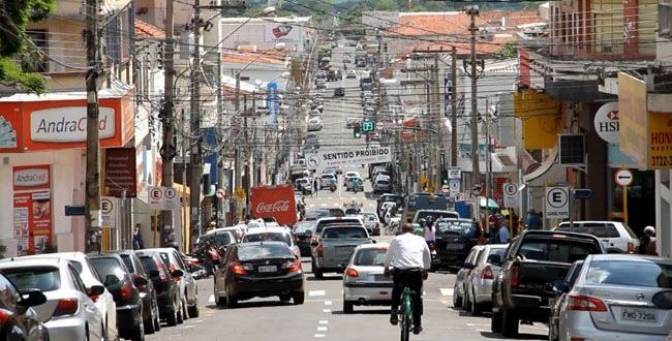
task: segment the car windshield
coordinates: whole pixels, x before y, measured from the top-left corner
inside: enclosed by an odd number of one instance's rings
[[[294,257],[291,251],[288,246],[281,244],[267,244],[263,245],[251,245],[241,246],[238,250],[238,256],[239,260],[243,261],[247,261],[270,258],[292,258]]]
[[[383,248],[381,249],[363,249],[359,250],[355,256],[354,261],[354,265],[365,266],[384,266],[384,261],[387,250]]]
[[[273,241],[277,241],[286,243],[287,245],[291,245],[291,238],[288,233],[270,232],[264,232],[260,233],[247,234],[244,238],[242,242],[252,242]]]
[[[586,273],[585,282],[596,284],[603,284],[627,286],[650,287],[669,289],[672,288],[672,265],[651,260],[643,261],[635,261],[615,259],[592,260]]]
[[[97,258],[92,258],[91,261],[94,267],[100,275],[102,279],[106,279],[108,275],[113,275],[121,281],[124,277],[125,271],[120,263],[115,258],[109,257],[99,257]]]
[[[295,225],[294,230],[295,233],[304,233],[307,231],[312,229],[315,225],[315,223],[313,222],[300,222]]]
[[[546,240],[528,239],[524,239],[517,253],[525,259],[559,262],[572,263],[578,260],[583,260],[590,254],[597,254],[602,253],[598,245],[590,242],[571,241],[567,240],[550,239]]]
[[[54,267],[40,266],[34,267],[26,267],[3,269],[2,271],[17,287],[20,291],[30,289],[37,289],[44,292],[57,290],[61,287],[60,272],[58,268]]]
[[[338,239],[361,238],[367,238],[366,230],[360,227],[338,227],[334,228],[328,228],[323,231],[322,238],[325,239]]]

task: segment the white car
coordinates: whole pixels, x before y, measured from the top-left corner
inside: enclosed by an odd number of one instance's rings
[[[276,241],[285,242],[291,249],[293,254],[299,258],[301,257],[299,246],[294,243],[294,239],[291,230],[284,227],[276,227],[271,227],[261,228],[255,229],[247,233],[243,238],[242,243],[249,242],[272,241]]]
[[[376,213],[372,212],[362,212],[363,219],[365,226],[369,232],[370,235],[380,235],[381,232],[380,227],[380,221]]]
[[[323,126],[323,124],[321,118],[317,117],[313,117],[308,120],[307,129],[309,131],[318,131],[322,130]]]
[[[464,308],[471,311],[472,315],[478,316],[492,304],[492,287],[494,280],[501,270],[500,265],[509,244],[494,244],[492,245],[485,245],[482,253],[480,253],[474,264],[475,266],[468,275],[464,285],[466,299],[464,300],[465,304]]]
[[[351,69],[346,72],[346,78],[351,79],[355,79],[357,78],[357,74],[355,70],[354,70]]]
[[[17,287],[21,291],[32,289],[38,289],[48,298],[45,303],[33,307],[39,318],[47,327],[51,341],[90,340],[102,340],[105,332],[104,320],[100,310],[96,306],[91,298],[105,293],[105,287],[101,285],[93,285],[88,290],[71,261],[64,258],[29,258],[17,257],[0,260],[0,269]]]
[[[355,305],[389,306],[391,298],[391,293],[393,285],[392,278],[384,276],[384,259],[389,245],[384,243],[379,243],[375,244],[363,244],[356,247],[351,256],[343,276],[343,312],[347,314],[352,313]]]
[[[562,231],[569,231],[573,229],[574,232],[584,233],[593,235],[599,239],[606,250],[613,249],[618,249],[626,253],[635,253],[639,246],[640,242],[636,234],[624,223],[615,221],[574,221],[573,226],[568,222],[562,222],[553,230]]]
[[[104,287],[99,275],[95,269],[91,264],[89,259],[83,252],[63,252],[20,257],[23,259],[40,259],[44,258],[51,259],[55,259],[62,258],[68,260],[73,266],[80,276],[87,290],[91,290],[94,285],[103,286],[105,289],[103,293],[93,298],[96,307],[102,315],[105,326],[105,340],[115,340],[118,338],[117,325],[117,319],[116,306],[113,295]]]

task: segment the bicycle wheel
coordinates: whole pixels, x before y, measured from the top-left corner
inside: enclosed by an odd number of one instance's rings
[[[405,314],[402,314],[402,317],[400,322],[401,324],[401,341],[409,341],[411,324],[409,315]]]

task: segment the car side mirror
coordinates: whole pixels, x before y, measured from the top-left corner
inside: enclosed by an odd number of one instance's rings
[[[26,307],[26,308],[40,305],[45,303],[47,300],[46,296],[38,289],[29,289],[26,291],[21,292],[21,299],[19,303],[21,307]]]
[[[545,287],[549,290],[548,291],[556,294],[560,294],[569,292],[570,288],[569,287],[569,283],[563,280],[557,280],[550,283],[546,283]]]
[[[120,280],[116,275],[110,274],[105,277],[104,285],[107,286],[113,285],[119,283],[120,281]]]
[[[91,287],[87,288],[87,292],[88,296],[97,296],[103,294],[105,291],[105,287],[102,285],[92,285]]]
[[[160,276],[160,272],[157,270],[150,270],[149,273],[149,277],[156,277]]]
[[[376,244],[378,242],[374,239],[370,239],[370,240],[372,244]]]
[[[171,273],[174,278],[180,278],[184,276],[184,274],[183,270],[179,269],[176,269]]]
[[[143,276],[138,276],[133,279],[133,282],[136,287],[145,286],[150,282]]]
[[[502,263],[502,259],[501,255],[495,254],[493,254],[488,256],[487,262],[494,265],[501,265]]]

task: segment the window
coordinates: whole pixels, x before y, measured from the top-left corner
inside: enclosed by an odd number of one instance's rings
[[[20,301],[20,295],[18,291],[10,281],[4,276],[0,275],[0,306],[14,311],[16,310],[16,304],[19,299]]]
[[[575,261],[585,259],[586,255],[600,253],[599,246],[589,243],[576,242],[560,240],[532,240],[524,240],[517,254],[525,259],[554,261],[558,262],[571,263]]]
[[[323,231],[322,238],[325,239],[338,239],[361,238],[368,238],[368,233],[367,235],[366,229],[359,227],[342,227],[338,228],[328,228]]]
[[[49,50],[48,45],[49,35],[47,30],[37,29],[26,30],[26,35],[30,38],[37,49],[42,52],[35,54],[31,55],[31,57],[39,57],[39,60],[31,60],[32,64],[31,64],[33,72],[49,72],[49,64],[48,60],[44,56],[49,54]]]
[[[33,289],[37,289],[45,292],[58,290],[61,286],[61,280],[59,268],[54,267],[38,266],[40,267],[30,266],[32,267],[11,268],[2,270],[11,281],[15,283],[19,290]]]
[[[94,266],[103,279],[106,280],[108,276],[112,275],[116,277],[121,281],[125,278],[126,271],[123,266],[116,258],[108,257],[101,257],[92,259],[92,262]]]
[[[267,244],[265,245],[259,245],[240,247],[238,250],[238,259],[242,261],[249,261],[261,259],[285,257],[286,258],[295,258],[291,251],[287,245],[279,244]]]
[[[244,237],[244,242],[255,242],[272,241],[276,241],[283,242],[286,244],[291,246],[292,240],[291,236],[287,233],[281,233],[264,232],[260,233],[249,234]]]
[[[129,255],[125,254],[120,254],[120,256],[129,271],[129,272],[134,273],[138,272],[135,268],[131,258]]]
[[[609,284],[614,285],[663,288],[667,289],[672,288],[672,265],[668,264],[658,263],[654,261],[605,260],[595,260],[591,262],[587,271],[585,281],[588,283]]]
[[[75,268],[71,266],[68,267],[68,272],[75,287],[76,288],[80,291],[85,294],[87,293],[86,287],[82,281]]]
[[[387,249],[364,249],[359,251],[355,257],[354,265],[367,266],[384,266],[384,262],[386,254]]]

